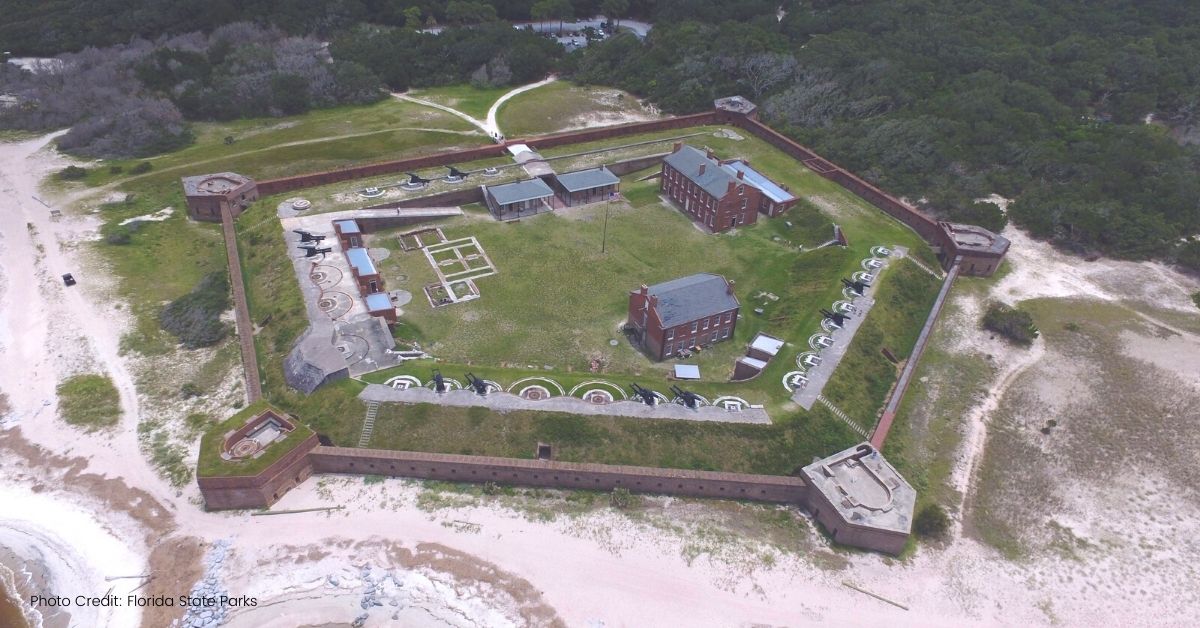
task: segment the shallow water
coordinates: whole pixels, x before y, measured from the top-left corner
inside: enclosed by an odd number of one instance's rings
[[[7,628],[26,628],[30,626],[21,607],[16,589],[14,576],[11,570],[0,563],[0,626]]]

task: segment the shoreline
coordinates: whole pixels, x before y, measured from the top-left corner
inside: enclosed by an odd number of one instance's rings
[[[0,545],[0,621],[20,621],[18,628],[67,628],[70,624],[70,613],[59,610],[46,616],[23,602],[40,590],[48,590],[52,581],[52,572],[44,562],[22,556],[9,547]]]

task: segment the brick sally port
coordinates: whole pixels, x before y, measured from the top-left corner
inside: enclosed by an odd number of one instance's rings
[[[266,508],[314,473],[366,474],[464,482],[488,482],[568,489],[610,490],[622,487],[631,491],[696,497],[741,499],[793,504],[807,509],[838,543],[896,554],[901,551],[909,535],[916,492],[878,452],[911,373],[908,368],[888,403],[889,413],[871,436],[873,440],[813,462],[792,476],[774,476],[518,459],[330,447],[321,445],[316,434],[288,443],[289,449],[259,473],[247,474],[198,473],[198,483],[208,509]],[[503,156],[509,144],[523,143],[534,150],[657,131],[723,124],[745,130],[795,159],[815,173],[838,184],[909,227],[927,241],[948,273],[937,306],[932,310],[908,366],[914,367],[950,285],[958,275],[992,275],[1008,250],[1009,241],[982,228],[937,221],[758,121],[755,106],[739,96],[717,100],[712,111],[685,116],[547,135],[476,148],[256,182],[232,172],[184,179],[189,214],[193,219],[214,221],[224,217],[227,225],[256,198],[335,182]],[[259,391],[257,368],[246,368],[248,390]],[[238,318],[238,334],[247,340],[254,337],[247,321]],[[240,311],[245,309],[245,293],[235,285],[234,296]],[[252,365],[253,349],[243,345],[243,360]],[[236,256],[236,243],[227,238],[231,258]],[[476,190],[455,192],[469,196],[481,194]],[[404,203],[421,203],[430,199],[413,199]],[[215,176],[221,181],[204,184]]]
[[[809,464],[793,477],[569,462],[546,459],[524,459],[320,446],[317,435],[311,434],[256,475],[201,476],[197,481],[208,510],[267,508],[288,491],[315,474],[356,474],[444,481],[504,484],[574,490],[610,491],[621,487],[632,492],[790,504],[806,508],[838,543],[894,554],[901,553],[909,535],[916,492],[871,445],[864,443]],[[245,425],[227,435],[226,441],[237,441],[246,428],[280,412],[268,409],[248,419]],[[235,448],[238,442],[230,442],[226,448]],[[545,452],[545,444],[538,447],[539,453]]]

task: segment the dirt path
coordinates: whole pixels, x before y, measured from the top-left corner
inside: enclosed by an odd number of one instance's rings
[[[516,88],[504,94],[492,104],[488,111],[486,124],[488,128],[494,130],[502,139],[504,135],[498,124],[497,117],[500,108],[510,99],[520,94],[549,84],[557,80],[556,76],[550,76],[543,80]]]
[[[504,94],[491,105],[485,120],[481,120],[454,108],[431,101],[411,96],[405,93],[392,93],[392,96],[398,99],[437,109],[456,116],[472,124],[497,141],[501,141],[505,138],[498,125],[497,116],[499,110],[503,104],[516,95],[544,86],[557,80],[554,75],[540,81],[515,88]]]

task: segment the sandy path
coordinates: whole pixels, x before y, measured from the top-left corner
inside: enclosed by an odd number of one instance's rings
[[[490,137],[500,142],[505,138],[498,125],[497,114],[502,105],[514,96],[548,84],[558,79],[554,75],[540,81],[515,88],[505,93],[492,104],[484,121],[456,109],[428,100],[419,98],[403,93],[392,93],[392,96],[398,99],[437,109],[456,116],[470,123],[485,132]]]
[[[509,100],[517,95],[550,84],[558,79],[552,75],[543,80],[516,88],[504,94],[491,105],[487,114],[486,124],[488,128],[494,130],[502,139],[504,136],[498,125],[497,116],[500,108]]]
[[[23,378],[7,378],[0,384],[24,433],[37,442],[55,442],[60,449],[95,458],[101,472],[116,474],[160,495],[169,495],[168,489],[139,452],[136,429],[140,409],[134,379],[120,355],[119,343],[128,318],[107,296],[113,285],[95,258],[79,251],[78,243],[95,238],[100,223],[90,216],[79,217],[68,214],[71,196],[49,201],[67,216],[57,221],[51,219],[50,210],[39,201],[38,181],[49,172],[62,167],[64,162],[46,147],[55,135],[9,145],[0,154],[0,189],[6,202],[0,213],[0,269],[4,278],[4,290],[0,300],[0,364],[23,365]],[[56,419],[57,399],[55,388],[63,378],[79,372],[99,372],[110,376],[119,392],[122,411],[120,426],[111,432],[111,437],[97,436],[66,427]],[[59,276],[70,271],[79,283],[65,288]]]

